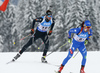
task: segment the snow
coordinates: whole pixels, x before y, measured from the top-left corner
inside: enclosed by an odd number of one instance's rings
[[[57,71],[59,67],[58,66],[62,63],[63,59],[67,56],[68,52],[55,52],[48,56],[47,56],[46,60],[47,58],[47,60],[50,64],[41,63],[41,60],[42,52],[27,52],[23,53],[19,59],[15,62],[9,64],[5,64],[9,61],[15,56],[17,52],[8,52],[2,53],[1,51],[0,56],[0,73],[55,73],[54,71],[56,70]],[[100,51],[97,51],[93,52],[89,51],[88,53],[86,66],[85,69],[86,73],[99,73],[100,71],[99,72],[100,60]],[[63,73],[79,73],[81,65],[81,61],[82,57],[80,53],[79,52],[75,58],[72,57],[69,61],[65,66],[62,72]],[[74,54],[75,56],[76,51]],[[49,51],[48,53],[50,53]]]

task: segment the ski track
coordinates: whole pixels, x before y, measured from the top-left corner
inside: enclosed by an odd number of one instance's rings
[[[41,62],[42,52],[24,52],[18,60],[14,62],[7,64],[6,63],[12,60],[12,58],[18,53],[16,52],[8,52],[2,53],[1,51],[0,56],[0,73],[35,73],[33,72],[38,73],[55,73],[55,71],[57,71],[62,62],[66,56],[67,56],[68,52],[55,52],[48,56],[47,57],[48,64],[42,63]],[[100,63],[100,51],[96,52],[98,51],[93,52],[89,51],[87,54],[87,62],[85,68],[85,72],[88,73],[100,73],[99,69]],[[72,57],[65,66],[62,72],[63,73],[79,73],[80,71],[82,57],[80,53],[79,52],[75,58]],[[76,51],[74,54],[75,56]],[[50,53],[49,51],[48,53]]]

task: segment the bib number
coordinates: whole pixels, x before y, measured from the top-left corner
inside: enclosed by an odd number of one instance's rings
[[[82,40],[82,38],[79,38],[79,40]]]
[[[44,27],[43,25],[42,30],[43,31],[47,31],[48,29],[48,27]]]
[[[76,35],[75,34],[74,38],[76,41],[81,42],[85,41],[87,39],[85,38],[81,38]]]
[[[85,38],[77,38],[77,41],[81,42],[85,41]]]

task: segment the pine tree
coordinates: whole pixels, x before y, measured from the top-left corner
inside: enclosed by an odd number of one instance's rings
[[[46,11],[46,10],[50,9],[52,12],[53,16],[55,19],[55,24],[52,35],[49,37],[50,49],[48,50],[53,51],[53,50],[58,51],[66,51],[69,49],[70,45],[71,44],[68,44],[63,47],[59,49],[59,47],[66,43],[67,43],[68,39],[68,33],[69,29],[79,27],[82,22],[82,21],[86,20],[90,20],[91,24],[92,24],[93,36],[90,38],[89,43],[86,47],[87,47],[87,50],[100,50],[100,46],[99,42],[100,38],[99,37],[100,33],[99,30],[100,32],[99,26],[100,28],[99,22],[100,24],[100,4],[99,6],[100,1],[98,0],[83,0],[85,1],[79,0],[27,0],[19,0],[18,5],[16,6],[14,6],[9,3],[7,10],[5,12],[1,12],[0,10],[0,34],[2,41],[1,39],[0,43],[2,46],[4,48],[0,50],[3,51],[17,51],[22,48],[23,45],[26,44],[30,37],[25,38],[24,40],[20,41],[20,39],[30,34],[30,31],[33,20],[34,19],[38,17],[44,16]],[[33,45],[26,51],[42,51],[44,47],[45,46],[40,44],[42,44],[42,42],[39,38],[36,42],[36,44],[34,41]],[[35,25],[34,31],[35,30],[38,24],[37,22]],[[39,50],[36,48],[40,47],[41,49]],[[16,42],[15,43],[15,44],[12,43]],[[7,38],[8,36],[8,40]],[[11,46],[8,46],[9,45]]]
[[[3,23],[2,21],[1,31],[2,41],[3,39],[2,44],[4,49],[1,51],[8,51],[6,52],[11,51],[12,51],[13,47],[13,42],[12,38],[13,38],[12,34],[12,30],[15,16],[13,9],[13,7],[9,5],[8,5],[7,9],[5,13],[2,13],[2,17],[3,21],[2,19]]]
[[[88,50],[95,50],[99,50],[99,45],[97,40],[99,39],[99,35],[97,34],[99,34],[97,30],[99,30],[97,26],[96,28],[97,24],[96,15],[95,6],[92,5],[94,5],[91,1],[89,7],[90,11],[90,15],[89,18],[91,22],[93,31],[93,35],[89,41],[89,44],[86,46],[88,46]],[[93,42],[94,42],[94,43],[93,44]],[[90,45],[91,45],[91,46],[90,47]],[[95,45],[97,46],[94,46]],[[94,48],[95,48],[96,49],[94,49]]]
[[[64,24],[65,22],[64,27],[63,29],[65,30],[63,31],[65,35],[66,33],[66,36],[64,37],[67,37],[63,39],[67,41],[68,41],[68,33],[69,29],[74,28],[75,28],[79,27],[84,20],[85,20],[85,16],[83,10],[81,6],[81,2],[77,0],[71,1],[72,0],[68,0],[66,8],[67,7],[66,11],[67,10],[64,15],[65,15],[65,21]],[[67,44],[65,47],[65,50],[67,50],[69,49],[70,45],[71,44]],[[68,49],[66,49],[66,48],[67,48]]]

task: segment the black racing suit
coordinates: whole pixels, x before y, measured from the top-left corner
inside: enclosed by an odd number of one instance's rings
[[[34,37],[34,41],[38,39],[39,38],[41,38],[43,41],[45,45],[45,48],[43,52],[43,56],[46,56],[47,50],[48,52],[49,44],[48,36],[47,32],[42,32],[36,29],[36,33],[35,33],[33,38],[32,36],[29,40],[22,48],[19,52],[21,54],[31,45],[32,45],[33,42],[32,41]],[[32,29],[34,29],[35,22],[42,22],[43,18],[42,17],[38,17],[40,18],[37,18],[33,20]],[[54,26],[55,22],[54,23],[54,18],[52,18],[52,22],[50,30],[52,30]],[[46,22],[50,21],[47,19],[46,19],[45,18]]]

